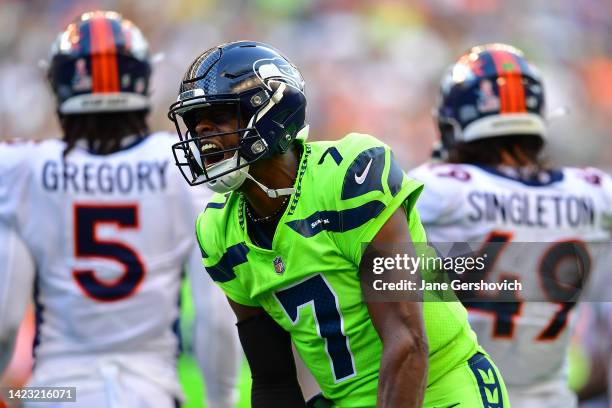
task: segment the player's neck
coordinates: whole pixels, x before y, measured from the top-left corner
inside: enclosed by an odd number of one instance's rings
[[[259,182],[271,189],[288,188],[293,186],[296,180],[300,157],[300,152],[299,148],[292,148],[284,154],[277,155],[269,159],[260,161],[251,166],[249,173]],[[254,214],[258,218],[263,218],[271,215],[277,212],[280,206],[286,205],[286,196],[282,196],[278,198],[270,198],[262,189],[247,178],[241,190]]]

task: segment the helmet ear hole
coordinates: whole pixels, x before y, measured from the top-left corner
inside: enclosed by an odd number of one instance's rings
[[[279,139],[278,143],[278,147],[279,153],[283,153],[287,151],[292,143],[293,139],[291,135],[287,132],[284,136]]]
[[[458,124],[453,123],[452,119],[446,120],[438,116],[438,126],[441,146],[447,151],[451,150],[456,144],[460,136],[458,133],[460,132],[460,128],[458,129]]]

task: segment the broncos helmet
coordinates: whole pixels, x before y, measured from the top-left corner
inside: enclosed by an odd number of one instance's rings
[[[177,165],[190,186],[205,183],[214,191],[225,192],[237,189],[247,177],[252,178],[248,173],[248,166],[257,161],[287,151],[295,139],[308,131],[305,122],[306,98],[304,92],[304,80],[296,67],[273,47],[259,42],[241,41],[219,45],[208,50],[197,57],[189,67],[181,83],[177,101],[170,106],[168,117],[176,126],[180,141],[172,146]],[[235,113],[236,131],[210,134],[198,137],[195,130],[198,111],[220,105]],[[229,148],[213,147],[207,141],[215,136],[238,135],[239,145]],[[214,163],[206,166],[207,159]]]
[[[441,83],[439,102],[434,114],[440,131],[442,150],[448,152],[455,144],[493,137],[515,135],[527,135],[543,138],[545,133],[545,122],[543,114],[545,104],[543,87],[540,76],[535,67],[528,62],[521,51],[509,45],[496,43],[477,46],[473,47],[449,68]]]
[[[141,32],[131,21],[122,18],[120,14],[110,11],[92,11],[81,15],[61,32],[52,46],[47,76],[57,100],[58,112],[63,115],[104,112],[116,112],[148,110],[150,106],[148,92],[151,67],[148,44]]]

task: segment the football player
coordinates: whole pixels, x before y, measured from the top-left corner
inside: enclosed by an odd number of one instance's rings
[[[0,268],[0,294],[8,291],[19,303],[6,304],[4,294],[0,302],[0,315],[19,315],[29,291],[34,294],[37,327],[34,347],[35,365],[30,386],[76,386],[76,402],[65,403],[71,407],[172,407],[183,398],[177,375],[179,295],[184,266],[189,265],[197,312],[196,353],[206,375],[209,407],[233,407],[239,354],[238,339],[232,324],[232,314],[218,289],[204,272],[192,228],[199,208],[208,202],[208,189],[190,190],[172,164],[171,147],[172,135],[152,132],[147,127],[151,65],[147,42],[136,25],[113,12],[96,11],[83,14],[60,33],[52,49],[47,75],[56,98],[63,139],[36,143],[0,144],[0,223],[9,242],[24,242],[35,261],[37,272],[33,283],[26,276],[27,269],[4,263],[21,254],[8,250],[3,237],[2,251],[9,251]],[[17,319],[3,321],[0,339],[11,344]],[[3,360],[10,353],[3,347],[0,351]],[[55,401],[52,407],[65,406]]]
[[[243,41],[216,46],[200,54],[187,70],[180,87],[178,101],[170,107],[169,116],[175,123],[181,141],[174,146],[177,163],[190,185],[205,183],[218,193],[198,219],[196,229],[205,265],[210,275],[224,291],[238,319],[238,332],[252,372],[252,407],[305,407],[305,403],[296,378],[290,345],[291,341],[323,391],[314,406],[371,407],[442,407],[453,406],[508,407],[502,377],[478,345],[467,320],[467,313],[459,302],[364,302],[365,278],[372,273],[365,258],[389,253],[386,247],[427,241],[414,205],[423,185],[405,176],[393,158],[390,148],[369,135],[351,134],[339,141],[306,143],[304,80],[296,67],[272,47],[262,43]]]
[[[567,386],[566,359],[572,324],[574,300],[596,260],[591,259],[589,243],[609,241],[609,235],[603,226],[604,214],[612,209],[612,184],[607,176],[595,169],[551,168],[542,161],[541,152],[547,136],[543,84],[537,70],[517,48],[502,44],[490,44],[473,47],[451,67],[442,81],[437,116],[444,158],[443,163],[424,164],[409,174],[426,184],[417,207],[431,243],[480,243],[488,256],[487,282],[499,282],[509,278],[522,282],[524,292],[516,292],[512,302],[499,302],[492,293],[482,293],[482,299],[469,303],[470,320],[481,344],[498,364],[508,387],[513,407],[576,407],[576,398]],[[570,289],[563,284],[561,276],[565,276]]]
[[[17,232],[4,223],[0,221],[0,271],[14,271],[14,273],[8,274],[0,272],[0,276],[6,277],[6,281],[0,281],[0,373],[4,372],[10,362],[17,336],[17,332],[22,321],[29,301],[29,297],[21,295],[32,287],[35,274],[33,262],[30,254]]]

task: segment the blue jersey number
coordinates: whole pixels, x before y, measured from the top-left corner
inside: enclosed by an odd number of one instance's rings
[[[133,229],[139,227],[138,218],[138,207],[134,205],[83,205],[77,204],[74,208],[75,242],[74,246],[76,258],[111,260],[122,265],[124,269],[123,275],[113,282],[100,281],[93,270],[73,270],[73,276],[79,286],[87,296],[99,301],[118,301],[129,297],[135,293],[143,279],[145,274],[145,267],[137,252],[132,248],[124,243],[115,241],[98,239],[96,231],[99,224],[109,224],[114,226],[118,229]]]
[[[338,298],[326,280],[320,274],[312,277],[292,287],[276,292],[276,297],[294,325],[298,323],[299,317],[299,309],[310,304],[313,310],[319,336],[325,340],[327,353],[330,359],[335,382],[340,382],[355,375],[354,363],[348,340],[344,333],[344,322],[339,309]]]

